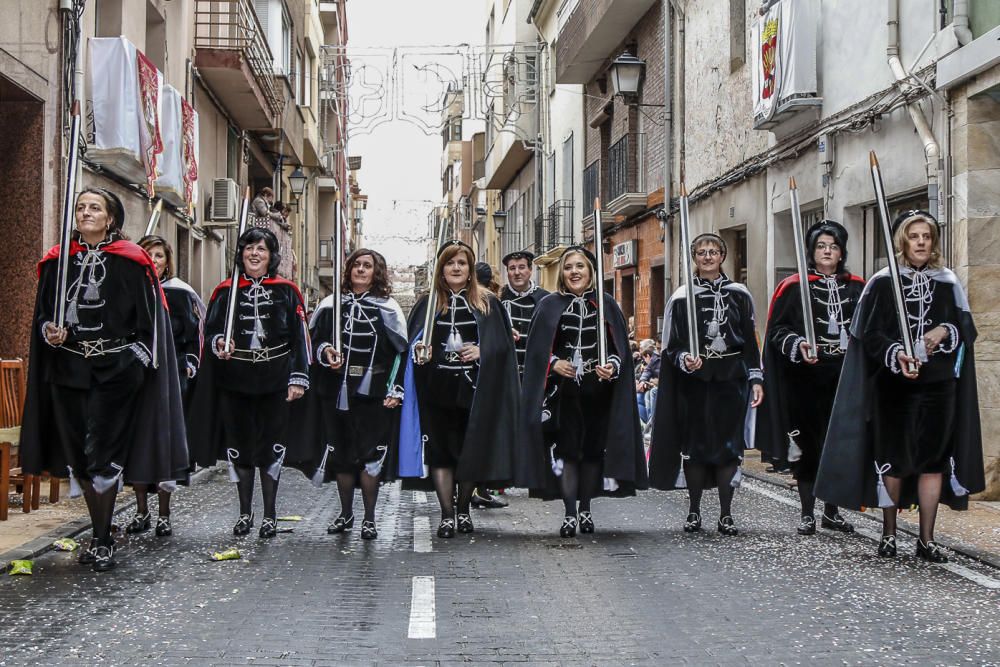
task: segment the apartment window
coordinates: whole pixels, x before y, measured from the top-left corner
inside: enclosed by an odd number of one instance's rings
[[[574,154],[573,133],[563,142],[562,149],[562,192],[561,199],[570,200],[574,200]]]
[[[95,36],[100,37],[116,37],[122,34],[122,4],[123,0],[97,0],[96,4],[95,19]]]
[[[537,66],[538,58],[537,54],[525,55],[525,64],[523,80],[524,81],[525,99],[526,102],[534,102],[537,94],[538,74]]]
[[[554,203],[556,199],[556,155],[554,151],[547,156],[545,175],[545,198],[548,204]]]
[[[291,20],[287,13],[287,11],[282,3],[281,18],[281,56],[282,58],[280,71],[287,76],[290,72],[292,60],[292,29]]]
[[[294,84],[296,104],[300,106],[304,105],[304,88],[305,74],[302,65],[302,56],[301,52],[297,50],[295,54],[295,67],[292,74],[295,78]]]
[[[229,127],[227,133],[226,177],[234,180],[238,180],[239,172],[238,174],[240,154],[240,138],[238,133]]]
[[[145,46],[144,53],[161,72],[165,69],[166,55],[166,44],[165,19],[151,2],[147,0],[146,5]]]
[[[462,141],[462,124],[463,120],[461,116],[456,116],[451,119],[449,124],[450,130],[450,141]]]
[[[729,0],[730,28],[730,66],[731,74],[741,68],[746,63],[746,0]]]
[[[313,58],[308,52],[304,54],[302,66],[300,70],[300,94],[301,100],[300,105],[310,107],[312,103],[313,71]]]

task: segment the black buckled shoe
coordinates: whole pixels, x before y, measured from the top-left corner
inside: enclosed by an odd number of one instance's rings
[[[373,540],[377,538],[378,532],[374,521],[364,520],[361,527],[361,538],[365,540]]]
[[[577,525],[577,521],[576,517],[570,516],[566,516],[559,530],[560,537],[565,538],[573,537],[576,535]]]
[[[265,517],[262,520],[261,526],[259,530],[259,537],[267,539],[275,537],[277,533],[276,522],[275,518]]]
[[[732,517],[728,515],[720,518],[717,525],[717,531],[721,534],[727,536],[736,536],[739,532]]]
[[[249,534],[250,530],[254,524],[254,516],[252,512],[251,514],[241,514],[233,529],[233,534],[236,536],[244,536]]]
[[[798,535],[814,535],[816,532],[816,522],[814,516],[804,515],[801,518],[800,524],[797,529]]]
[[[692,533],[700,531],[702,526],[702,520],[699,513],[691,512],[687,517],[684,526],[684,532]]]
[[[337,534],[352,530],[354,523],[354,516],[353,514],[348,517],[338,516],[333,523],[327,529],[328,534]]]
[[[878,556],[886,558],[894,558],[897,554],[897,547],[895,535],[883,535],[881,538],[878,549]]]
[[[169,516],[159,516],[156,523],[155,534],[160,537],[172,535],[172,528]]]
[[[474,525],[471,519],[471,515],[458,513],[457,516],[457,530],[461,533],[470,533],[474,532]]]
[[[114,558],[114,548],[112,544],[97,546],[93,553],[95,558],[92,566],[93,572],[105,572],[113,569],[116,565]]]
[[[450,518],[446,518],[441,520],[437,530],[437,536],[440,538],[453,538],[455,535],[455,520]]]
[[[98,543],[96,539],[92,538],[89,543],[86,549],[81,549],[79,556],[78,554],[77,562],[82,565],[92,565],[95,561],[95,556],[94,554]]]
[[[925,543],[918,539],[917,546],[916,555],[922,559],[929,562],[939,564],[947,563],[949,560],[944,550],[935,541],[929,541]]]
[[[136,534],[143,533],[149,530],[151,525],[151,516],[148,511],[142,515],[137,513],[127,525],[124,531],[128,534]]]
[[[832,530],[845,533],[852,533],[856,530],[853,525],[845,520],[841,514],[837,512],[831,517],[824,512],[821,521],[821,526],[826,529]]]
[[[579,532],[583,534],[590,534],[595,532],[595,525],[591,511],[581,511],[579,514]]]

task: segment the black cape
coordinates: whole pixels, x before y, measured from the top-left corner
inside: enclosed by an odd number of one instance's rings
[[[880,282],[890,280],[887,269],[883,269],[869,281],[858,305],[851,330],[851,339],[840,379],[830,424],[825,441],[814,493],[821,500],[851,509],[878,506],[877,479],[873,449],[874,418],[881,402],[892,398],[878,395],[876,377],[882,369],[865,355],[862,340],[870,330],[873,315],[881,309],[895,309],[891,296],[880,298],[878,294],[891,295],[891,290],[874,289]],[[947,269],[940,269],[935,279],[952,284],[960,316],[957,324],[964,349],[959,354],[961,366],[958,370],[954,427],[950,445],[955,462],[955,478],[970,494],[956,495],[947,479],[943,482],[941,502],[956,510],[967,509],[969,495],[985,489],[981,429],[973,343],[977,337],[967,298],[955,274]],[[911,507],[917,500],[915,478],[904,480],[898,508]]]
[[[573,297],[556,291],[543,298],[534,314],[528,337],[522,388],[520,440],[527,446],[518,462],[517,485],[528,487],[535,496],[551,499],[560,497],[558,480],[549,461],[549,446],[543,433],[542,408],[549,370],[550,360],[560,318]],[[648,477],[634,384],[634,370],[625,318],[612,296],[605,294],[605,317],[610,349],[621,358],[620,371],[613,385],[609,410],[611,415],[605,441],[603,477],[616,480],[618,487],[615,491],[602,491],[604,495],[623,496],[634,495],[636,490],[648,488]]]
[[[456,480],[482,483],[493,488],[508,486],[515,476],[515,453],[520,447],[516,437],[519,404],[518,395],[519,384],[515,352],[510,324],[504,308],[492,293],[489,297],[490,308],[488,315],[472,308],[478,330],[480,354],[480,365],[462,453],[455,472]],[[425,373],[414,373],[413,346],[421,340],[428,299],[424,296],[413,306],[408,319],[409,349],[404,383],[405,396],[402,408],[397,475],[404,478],[423,477],[421,414],[425,409],[424,397],[435,388],[424,380]]]
[[[187,480],[188,450],[184,424],[183,404],[177,372],[178,368],[166,302],[153,266],[146,253],[130,242],[117,241],[107,246],[105,250],[134,261],[145,269],[150,288],[155,294],[154,302],[156,366],[150,365],[145,372],[145,379],[138,402],[133,444],[122,477],[125,483],[148,484]],[[25,473],[37,475],[46,472],[56,477],[67,477],[68,465],[53,414],[51,397],[44,370],[58,352],[42,339],[40,322],[32,322],[27,389],[21,430],[20,447],[21,466]],[[43,259],[39,266],[38,296],[46,292],[46,283],[56,281],[57,245]]]
[[[805,366],[805,364],[795,364],[780,351],[772,339],[772,329],[776,322],[783,322],[800,332],[804,330],[800,297],[798,274],[794,274],[781,282],[775,290],[770,303],[762,353],[764,376],[763,386],[765,399],[759,408],[756,421],[755,445],[761,453],[762,460],[787,465],[790,425],[791,392],[801,391],[801,384],[794,381],[792,374],[796,365]],[[847,277],[855,300],[864,287],[864,280],[851,274]],[[813,387],[814,391],[835,391],[835,387]],[[810,281],[814,281],[814,275],[809,276]]]

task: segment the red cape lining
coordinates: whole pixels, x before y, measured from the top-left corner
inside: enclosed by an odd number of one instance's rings
[[[778,285],[770,301],[768,312],[768,321],[770,321],[774,306],[777,300],[786,290],[789,286],[799,283],[799,275],[796,273],[782,280]],[[860,277],[853,274],[848,274],[847,280],[859,282],[863,284],[865,281]],[[820,280],[820,276],[816,274],[808,274],[808,282],[814,282]]]
[[[303,298],[299,289],[295,283],[279,277],[268,277],[263,280],[263,284],[268,285],[286,285],[292,288],[297,296],[300,302],[303,302]],[[229,288],[231,284],[231,279],[226,279],[217,286],[213,292],[210,301],[214,301],[217,295],[220,290]],[[251,284],[251,281],[241,274],[238,283],[239,288],[245,287]]]
[[[162,303],[166,308],[166,298],[158,279],[154,279],[157,275],[156,267],[149,255],[138,245],[130,241],[119,239],[101,247],[101,252],[107,252],[134,262],[145,268],[152,284],[157,288]],[[38,276],[40,277],[42,266],[47,262],[58,258],[60,253],[60,245],[55,245],[47,251],[37,265]],[[86,251],[87,247],[72,239],[69,250],[71,255]]]

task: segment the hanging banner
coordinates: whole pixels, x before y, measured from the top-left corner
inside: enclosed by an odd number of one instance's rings
[[[198,114],[186,99],[181,98],[182,120],[182,158],[183,168],[182,175],[184,186],[184,198],[189,208],[189,211],[193,211],[197,202],[198,158]]]
[[[136,61],[139,95],[139,132],[143,162],[146,175],[147,193],[151,199],[154,195],[154,185],[157,178],[157,156],[163,152],[163,144],[160,132],[159,106],[161,85],[159,72],[154,64],[140,51],[136,50]]]
[[[187,207],[184,198],[183,165],[181,144],[182,140],[182,98],[180,93],[170,85],[163,85],[160,97],[160,114],[159,119],[163,150],[157,157],[156,162],[157,177],[154,185],[157,196],[178,207]]]
[[[767,129],[779,123],[786,116],[804,108],[819,106],[822,99],[818,98],[816,49],[817,43],[817,3],[780,0],[755,22],[752,33],[754,103],[753,112],[755,129]]]

